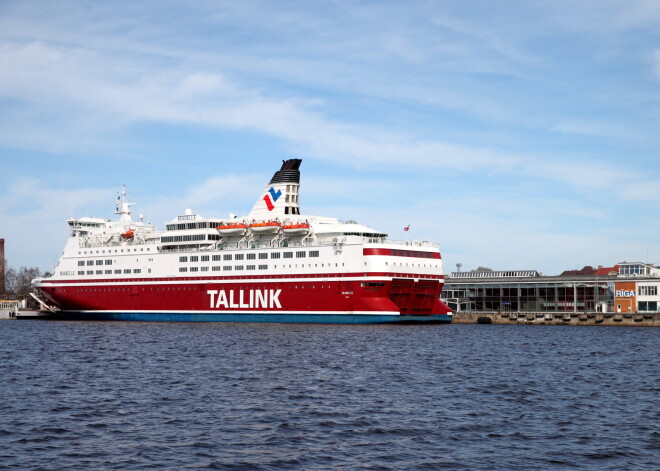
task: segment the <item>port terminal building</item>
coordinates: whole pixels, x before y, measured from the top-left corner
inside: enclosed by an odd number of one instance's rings
[[[545,276],[534,270],[504,271],[453,272],[446,278],[442,298],[445,303],[456,312],[476,311],[485,312],[569,312],[650,313],[658,313],[660,304],[660,267],[645,263],[633,262],[623,262],[613,267],[585,267],[580,270],[566,271],[558,276]]]

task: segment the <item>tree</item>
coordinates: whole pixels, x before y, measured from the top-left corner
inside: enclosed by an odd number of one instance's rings
[[[29,267],[21,267],[17,272],[15,269],[11,268],[6,265],[5,274],[5,288],[6,294],[11,294],[23,298],[27,298],[32,288],[31,283],[32,279],[39,277],[41,273],[39,269],[35,267],[27,268]]]
[[[16,280],[17,274],[14,269],[9,267],[5,263],[5,294],[14,294],[16,285]]]
[[[482,266],[480,266],[475,269],[471,270],[471,272],[492,272],[494,271],[490,268]]]
[[[40,270],[35,267],[29,268],[25,267],[21,267],[17,275],[16,280],[16,290],[15,294],[23,298],[28,298],[29,294],[32,290],[32,280],[40,276]]]

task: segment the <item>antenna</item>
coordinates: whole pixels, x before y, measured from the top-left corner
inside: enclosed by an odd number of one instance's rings
[[[129,193],[126,192],[126,184],[122,185],[122,190],[119,194],[116,204],[116,209],[115,214],[120,214],[120,221],[124,223],[131,223],[131,213],[130,206],[134,205],[134,203],[129,202],[128,197]]]
[[[461,271],[462,263],[458,263],[456,264],[457,270],[457,272],[460,273]]]

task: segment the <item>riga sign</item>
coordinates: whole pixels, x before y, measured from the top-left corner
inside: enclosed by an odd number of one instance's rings
[[[633,290],[617,290],[615,293],[615,297],[618,298],[632,298],[636,297],[636,292]]]

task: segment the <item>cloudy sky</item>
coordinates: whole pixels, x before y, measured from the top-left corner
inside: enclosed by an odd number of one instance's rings
[[[301,212],[352,219],[386,232],[394,239],[415,238],[439,242],[449,272],[460,262],[466,270],[482,265],[497,269],[536,269],[548,275],[587,265],[612,265],[623,260],[660,263],[660,2],[654,0],[420,1],[243,1],[0,1],[0,237],[5,238],[8,264],[52,268],[67,236],[65,220],[72,216],[113,217],[115,194],[126,183],[139,212],[159,226],[189,208],[206,217],[247,213],[283,158],[302,157]]]

